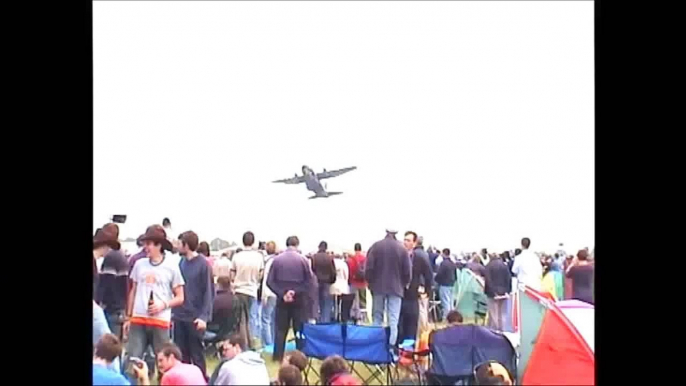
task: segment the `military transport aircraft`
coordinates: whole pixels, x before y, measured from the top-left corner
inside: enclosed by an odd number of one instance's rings
[[[311,191],[316,194],[309,199],[320,198],[326,198],[335,195],[343,194],[341,192],[328,192],[326,189],[326,184],[322,184],[321,180],[336,177],[346,173],[357,169],[356,167],[352,167],[331,171],[324,169],[322,173],[315,173],[312,169],[307,166],[303,166],[302,169],[303,176],[298,176],[297,174],[292,178],[273,181],[273,183],[296,184],[305,183],[307,190]]]

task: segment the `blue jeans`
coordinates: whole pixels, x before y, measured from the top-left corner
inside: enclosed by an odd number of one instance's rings
[[[271,345],[274,343],[275,329],[275,315],[276,297],[268,297],[266,303],[262,303],[261,314],[261,333],[262,343],[265,345]]]
[[[321,323],[330,323],[333,306],[333,297],[330,293],[330,284],[324,284],[320,283],[318,295],[320,312],[318,321]]]
[[[509,332],[513,332],[514,329],[512,325],[512,313],[514,312],[512,308],[512,295],[505,300],[505,312],[503,330]]]
[[[260,311],[261,303],[255,298],[251,298],[249,313],[249,319],[250,317],[249,325],[250,333],[251,337],[257,337],[261,336],[260,333]]]
[[[393,295],[372,294],[373,301],[372,306],[372,312],[373,324],[379,326],[383,325],[384,313],[384,309],[387,313],[390,330],[390,336],[389,340],[391,345],[395,345],[398,333],[398,325],[402,301],[401,297]]]
[[[439,294],[440,302],[442,310],[442,320],[446,319],[448,314],[453,308],[453,299],[452,301],[453,293],[453,286],[439,286]]]

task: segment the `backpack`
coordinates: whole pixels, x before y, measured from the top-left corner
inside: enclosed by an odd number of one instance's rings
[[[365,273],[366,259],[362,262],[358,262],[355,272],[353,274],[353,279],[356,281],[365,281]]]

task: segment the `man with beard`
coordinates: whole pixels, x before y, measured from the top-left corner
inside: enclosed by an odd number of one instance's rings
[[[428,302],[428,296],[431,292],[433,279],[433,273],[425,251],[421,248],[417,247],[418,238],[416,233],[408,230],[405,234],[403,245],[409,253],[412,269],[410,285],[405,289],[400,315],[398,339],[396,344],[400,344],[406,339],[417,340],[417,331],[419,325],[421,302]]]

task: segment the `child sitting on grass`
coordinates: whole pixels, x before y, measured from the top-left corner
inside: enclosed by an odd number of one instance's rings
[[[277,386],[298,386],[303,385],[303,377],[301,372],[296,366],[292,365],[282,365],[279,370],[277,380],[271,383],[272,385]]]
[[[348,369],[348,365],[344,359],[336,354],[325,359],[322,363],[320,369],[321,384],[327,386],[362,386],[361,382],[351,374]]]
[[[289,351],[285,354],[279,370],[279,378],[271,382],[271,385],[291,385],[292,383],[286,384],[282,382],[292,382],[295,376],[291,374],[291,370],[284,370],[285,368],[292,367],[298,370],[300,377],[300,382],[302,382],[304,372],[307,367],[308,361],[307,357],[300,351],[298,349]],[[283,369],[285,379],[281,379],[281,372]],[[303,383],[295,383],[297,386]]]
[[[308,360],[306,356],[301,351],[297,350],[293,350],[286,353],[282,362],[282,366],[288,365],[292,365],[298,368],[300,372],[304,372],[307,368]]]

